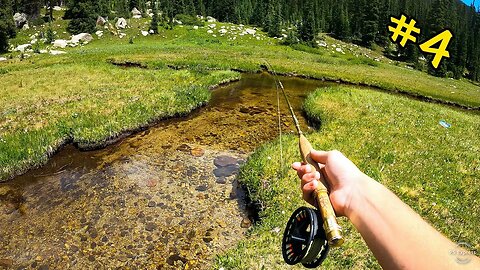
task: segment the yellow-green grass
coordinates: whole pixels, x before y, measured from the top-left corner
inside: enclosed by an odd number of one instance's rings
[[[307,98],[304,108],[309,118],[322,124],[320,130],[306,135],[316,149],[338,149],[357,164],[361,170],[390,189],[437,229],[454,241],[470,243],[478,251],[480,247],[480,237],[478,233],[480,208],[478,203],[480,171],[480,116],[475,113],[468,113],[441,105],[422,102],[404,97],[371,90],[343,86],[317,90]],[[272,142],[258,149],[241,169],[240,180],[247,188],[252,199],[262,206],[262,222],[251,230],[248,238],[225,254],[217,258],[216,267],[228,269],[291,269],[283,261],[281,254],[281,240],[284,227],[292,211],[306,203],[302,202],[299,181],[294,171],[288,168],[289,164],[299,160],[297,138],[289,135],[283,141],[285,164],[282,169],[279,164],[279,140]],[[346,218],[340,218],[340,224],[344,229],[346,241],[341,248],[333,249],[323,265],[323,269],[341,269],[350,268],[359,269],[380,268],[375,259],[360,236]],[[453,126],[447,129],[438,124],[441,119],[446,121]]]

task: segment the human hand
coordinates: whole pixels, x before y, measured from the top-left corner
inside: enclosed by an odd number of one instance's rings
[[[326,182],[329,192],[330,200],[335,211],[338,216],[348,216],[353,197],[361,188],[363,181],[369,178],[358,169],[355,164],[338,151],[320,151],[312,150],[310,154],[311,158],[318,163],[326,179],[322,180]],[[320,172],[311,173],[311,166],[304,163],[296,162],[292,164],[292,168],[296,170],[298,175],[301,180],[301,186],[303,193],[303,198],[312,205],[315,205],[313,195],[313,191],[319,186]]]

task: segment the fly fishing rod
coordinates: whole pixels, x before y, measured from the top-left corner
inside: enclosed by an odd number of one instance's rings
[[[282,244],[282,253],[286,263],[293,265],[301,262],[306,268],[314,268],[320,265],[326,257],[330,246],[334,247],[338,247],[342,245],[344,241],[341,232],[341,228],[337,222],[335,213],[331,204],[326,186],[320,181],[317,188],[313,193],[314,199],[318,210],[306,207],[301,207],[294,211],[287,224],[284,234]],[[286,93],[285,88],[270,64],[265,60],[273,74],[275,82],[282,92],[289,109],[299,137],[299,148],[303,161],[309,165],[312,172],[318,171],[321,175],[321,179],[326,179],[317,162],[312,159],[310,155],[313,148],[301,130],[300,125]]]

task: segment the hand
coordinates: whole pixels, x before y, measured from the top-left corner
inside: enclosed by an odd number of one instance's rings
[[[338,216],[349,216],[352,200],[355,194],[360,190],[363,181],[369,178],[364,174],[347,158],[340,151],[319,151],[313,150],[310,154],[311,158],[318,163],[326,179],[324,179],[329,189],[329,194],[330,200],[335,211]],[[303,193],[303,198],[310,204],[315,205],[313,195],[313,191],[318,187],[320,176],[320,172],[311,173],[311,166],[304,163],[296,162],[292,164],[292,168],[296,170],[298,175],[301,180],[301,186]]]

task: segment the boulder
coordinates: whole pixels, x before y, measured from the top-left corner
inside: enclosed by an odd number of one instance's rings
[[[136,19],[142,18],[142,14],[137,8],[133,8],[131,12],[132,13],[132,17]]]
[[[98,32],[97,30],[95,34],[99,37],[99,38],[103,36],[103,31],[99,30]]]
[[[62,11],[63,10],[62,7],[58,6],[54,6],[53,9],[55,11]]]
[[[72,36],[70,43],[77,43],[81,42],[83,43],[87,43],[93,40],[93,38],[91,34],[87,33],[82,33]]]
[[[147,31],[143,31],[142,29],[141,34],[144,36],[146,36],[150,33]]]
[[[125,29],[127,27],[127,23],[126,19],[122,18],[119,18],[116,23],[115,25],[117,29]]]
[[[0,62],[5,61],[9,60],[8,59],[4,57],[0,57]]]
[[[104,26],[106,22],[106,19],[100,16],[97,18],[96,24],[100,26]]]
[[[256,31],[256,30],[248,28],[247,30],[246,28],[245,32],[248,34],[255,35]]]
[[[210,16],[208,16],[206,18],[208,23],[209,22],[216,22],[218,21],[214,18]]]
[[[52,55],[59,55],[67,53],[65,51],[51,50],[50,53]]]
[[[55,47],[65,48],[67,45],[67,41],[62,39],[58,39],[60,40],[55,40],[53,44],[54,48]]]
[[[23,25],[27,23],[27,15],[24,13],[15,13],[13,17],[14,20],[17,28],[19,28],[23,27]]]
[[[14,51],[25,52],[26,49],[31,47],[31,44],[22,44],[24,45],[20,45],[16,47]]]

